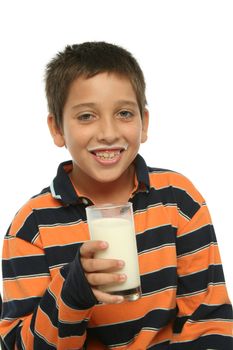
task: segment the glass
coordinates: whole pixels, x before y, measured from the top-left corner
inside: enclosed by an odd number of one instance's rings
[[[106,250],[96,253],[94,258],[113,259],[119,259],[124,261],[125,263],[124,267],[119,271],[127,275],[127,280],[122,283],[115,283],[99,286],[99,289],[105,292],[116,295],[122,295],[125,300],[132,301],[139,299],[141,297],[140,276],[139,270],[137,249],[132,206],[132,203],[125,203],[120,205],[108,204],[96,206],[90,206],[86,208],[87,220],[91,238],[93,240],[98,240],[107,241],[109,246]]]

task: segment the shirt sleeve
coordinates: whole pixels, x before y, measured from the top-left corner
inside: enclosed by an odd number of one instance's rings
[[[177,240],[177,271],[178,277],[177,286],[177,308],[178,312],[174,327],[174,332],[170,347],[173,350],[183,350],[190,349],[194,350],[207,349],[229,350],[233,348],[232,333],[233,329],[232,324],[232,307],[227,293],[221,261],[215,233],[207,206],[203,201],[191,219],[186,218],[186,224],[182,225],[178,227]]]
[[[60,268],[53,278],[52,277],[48,268],[45,254],[40,242],[39,235],[33,243],[22,238],[22,232],[26,232],[25,237],[29,236],[27,231],[36,229],[36,224],[33,218],[33,212],[30,212],[21,225],[19,223],[13,224],[4,239],[3,250],[2,268],[3,274],[3,303],[2,318],[0,322],[0,335],[7,349],[23,350],[40,349],[58,349],[63,350],[71,348],[82,349],[86,338],[86,329],[93,307],[97,302],[87,282],[80,263],[79,254],[79,248],[75,258],[72,262]],[[16,225],[18,228],[17,232],[13,232]]]

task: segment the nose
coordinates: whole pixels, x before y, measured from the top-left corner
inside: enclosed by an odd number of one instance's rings
[[[101,122],[99,123],[98,136],[97,134],[98,141],[103,143],[110,144],[114,143],[115,142],[119,139],[119,131],[117,126],[115,120],[108,117],[109,118],[102,118]]]

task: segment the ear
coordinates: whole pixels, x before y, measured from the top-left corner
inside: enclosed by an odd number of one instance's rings
[[[58,127],[56,123],[55,118],[52,114],[49,114],[47,119],[48,127],[49,127],[50,133],[56,146],[61,147],[65,146],[65,141],[64,136],[62,130]]]
[[[142,118],[142,128],[141,139],[141,143],[142,143],[146,142],[148,135],[147,135],[149,123],[149,112],[146,108],[144,111],[144,114]]]

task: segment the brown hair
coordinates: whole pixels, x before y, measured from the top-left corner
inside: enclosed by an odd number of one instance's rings
[[[62,120],[63,110],[69,91],[71,83],[77,78],[81,76],[88,78],[92,77],[99,73],[106,72],[111,72],[123,75],[129,78],[136,95],[137,100],[141,115],[143,116],[146,104],[145,89],[145,81],[142,70],[136,60],[129,51],[119,46],[104,42],[84,42],[84,43],[66,46],[64,51],[58,53],[46,66],[45,79],[46,86],[45,86],[49,112],[54,115],[57,126],[62,128]]]

